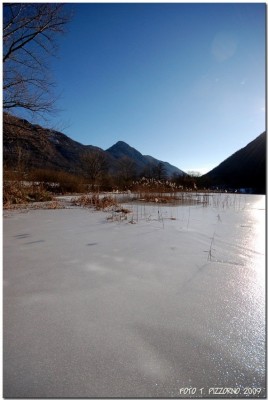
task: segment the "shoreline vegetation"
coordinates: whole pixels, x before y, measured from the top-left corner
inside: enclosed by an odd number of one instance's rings
[[[48,190],[46,186],[42,183],[35,182],[31,183],[25,182],[4,182],[3,187],[3,209],[36,209],[40,208],[45,209],[51,209],[75,207],[81,207],[92,208],[98,210],[120,209],[120,204],[124,203],[174,206],[202,205],[206,206],[220,202],[228,204],[229,200],[228,192],[225,190],[211,191],[213,190],[193,191],[182,190],[172,192],[152,190],[118,191],[110,191],[79,193],[68,193],[70,192],[56,194]],[[224,200],[219,200],[222,195],[226,195]],[[231,193],[239,195],[240,193]]]
[[[33,180],[15,179],[11,175],[4,176],[3,189],[3,209],[37,208],[46,208],[50,209],[63,208],[70,206],[74,206],[91,207],[97,210],[108,210],[112,207],[117,208],[123,203],[138,203],[177,206],[192,205],[201,204],[205,206],[218,202],[215,195],[226,194],[228,200],[228,194],[232,193],[237,194],[246,193],[241,190],[228,190],[220,188],[209,189],[203,188],[198,188],[195,182],[191,182],[189,186],[178,185],[174,182],[170,180],[159,180],[152,178],[151,179],[143,177],[138,180],[131,182],[128,186],[123,189],[117,187],[106,190],[97,185],[94,186],[84,181],[72,178],[67,174],[63,173],[58,175],[58,179],[54,181],[45,180],[39,181]]]

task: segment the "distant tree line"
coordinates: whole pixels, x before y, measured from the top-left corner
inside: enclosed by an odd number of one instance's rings
[[[60,182],[62,187],[67,188],[71,191],[71,186],[76,191],[81,191],[83,184],[85,190],[127,190],[132,188],[133,182],[143,177],[147,179],[154,179],[158,181],[169,181],[174,183],[178,186],[184,187],[195,188],[199,178],[188,175],[173,174],[173,176],[168,178],[164,162],[148,164],[143,170],[139,169],[134,161],[127,156],[123,157],[116,162],[109,160],[109,156],[101,149],[90,149],[81,154],[79,166],[76,170],[70,171],[63,171],[62,169],[52,168],[46,165],[44,159],[44,165],[38,168],[32,164],[30,153],[25,148],[18,144],[12,151],[12,157],[9,149],[7,158],[4,150],[4,178],[8,179],[29,180],[35,180],[45,182]]]
[[[142,171],[138,168],[135,162],[130,158],[126,156],[119,159],[116,164],[110,165],[106,154],[101,150],[95,149],[97,150],[90,150],[81,156],[81,168],[82,174],[92,188],[99,188],[106,189],[116,188],[122,190],[129,189],[134,181],[142,177],[150,179],[155,179],[159,181],[163,181],[168,180],[175,183],[178,186],[194,188],[197,187],[199,178],[200,177],[186,174],[181,175],[177,173],[173,174],[173,176],[168,178],[166,168],[164,162],[152,163],[148,164]]]

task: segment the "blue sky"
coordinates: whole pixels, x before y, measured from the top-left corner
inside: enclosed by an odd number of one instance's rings
[[[84,3],[67,5],[74,10],[74,17],[68,28],[68,33],[59,40],[59,57],[51,63],[60,96],[57,105],[62,111],[50,124],[65,127],[64,132],[74,140],[106,149],[119,140],[123,140],[141,152],[170,163],[185,171],[194,170],[203,173],[213,168],[236,151],[243,147],[265,130],[265,3],[124,3]]]

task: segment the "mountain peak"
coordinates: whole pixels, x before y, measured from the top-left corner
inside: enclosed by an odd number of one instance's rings
[[[138,160],[142,160],[143,157],[141,153],[123,141],[118,141],[118,142],[106,150],[110,154],[117,159],[124,157],[128,157],[133,159],[137,161]]]
[[[121,140],[117,141],[116,143],[106,150],[107,151],[113,150],[114,149],[118,150],[122,149],[127,150],[135,150],[135,149],[125,142]]]
[[[130,147],[127,143],[121,140],[120,140],[116,142],[114,146],[120,145],[124,145]]]
[[[129,159],[135,163],[138,172],[141,173],[147,168],[147,169],[157,165],[160,162],[162,162],[165,166],[167,176],[170,177],[175,173],[181,175],[185,173],[169,163],[158,160],[151,156],[146,156],[141,153],[137,150],[129,145],[125,142],[120,140],[115,144],[105,151],[118,160],[124,158]]]

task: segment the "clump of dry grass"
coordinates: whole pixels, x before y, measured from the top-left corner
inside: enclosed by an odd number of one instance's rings
[[[177,200],[177,198],[173,196],[167,196],[160,194],[162,195],[157,195],[153,193],[144,193],[142,197],[140,199],[141,201],[150,202],[167,204],[168,203],[174,203],[174,200]]]
[[[54,200],[54,201],[49,202],[47,206],[47,209],[61,209],[65,207],[61,204],[60,203],[58,200]]]
[[[93,207],[98,210],[104,210],[111,207],[118,206],[118,203],[116,199],[112,196],[105,196],[101,197],[97,194],[92,194],[94,195],[83,195],[72,201],[73,206],[74,205],[86,207]]]
[[[38,185],[26,186],[22,183],[17,181],[11,181],[9,182],[4,182],[3,189],[3,207],[6,209],[10,208],[12,205],[25,204],[33,202],[39,202],[50,201],[54,198],[50,193],[43,189],[43,187]]]
[[[130,210],[123,207],[118,207],[113,210],[112,209],[112,214],[107,217],[107,221],[118,222],[125,221],[129,220],[128,219],[127,213],[128,214],[132,212]],[[132,223],[134,223],[133,221]]]

